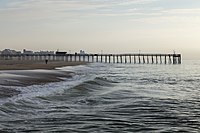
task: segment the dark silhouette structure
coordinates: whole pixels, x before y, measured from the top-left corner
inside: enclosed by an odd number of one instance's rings
[[[92,62],[111,63],[125,63],[144,64],[181,64],[182,59],[181,58],[181,54],[137,54],[77,54],[79,53],[73,54],[66,54],[66,52],[58,52],[55,54],[44,55],[40,54],[40,55],[35,54],[29,55],[31,54],[25,55],[26,54],[7,55],[0,55],[0,58],[6,60],[13,60],[11,59],[20,60],[44,60],[48,59],[46,62],[47,65],[48,61],[57,61],[76,62],[76,61],[83,62]]]
[[[68,53],[66,52],[59,52],[57,50],[55,54],[58,55],[66,55]]]

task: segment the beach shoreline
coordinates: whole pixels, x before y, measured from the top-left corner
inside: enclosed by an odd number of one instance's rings
[[[63,81],[68,78],[72,78],[74,74],[73,72],[68,71],[64,71],[61,69],[55,69],[58,68],[70,66],[84,65],[87,63],[83,62],[73,62],[51,61],[46,64],[45,62],[23,61],[12,61],[8,60],[10,61],[0,61],[0,98],[5,98],[20,94],[20,91],[19,91],[13,88],[18,87],[24,87],[34,85],[44,85],[48,83],[59,82]]]
[[[45,62],[46,61],[38,61],[22,60],[0,60],[0,70],[29,70],[40,69],[44,69],[51,70],[56,68],[59,67],[71,66],[84,65],[88,63],[85,62],[73,62],[57,61],[48,61],[47,65]]]

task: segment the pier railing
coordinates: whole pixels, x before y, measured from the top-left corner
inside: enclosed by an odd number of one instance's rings
[[[52,54],[47,55],[27,54],[29,55],[23,54],[19,54],[15,55],[0,55],[0,60],[26,60],[41,61],[46,60],[53,61],[57,61],[76,62],[92,62],[111,63],[125,63],[144,64],[181,64],[181,54],[70,54],[60,55]]]

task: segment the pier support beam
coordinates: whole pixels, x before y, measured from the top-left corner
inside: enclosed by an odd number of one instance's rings
[[[134,54],[134,64],[136,64],[136,56]]]
[[[72,62],[72,54],[70,54],[70,62]]]
[[[143,64],[145,64],[145,58],[143,54]]]
[[[169,64],[172,64],[171,57],[169,54]]]
[[[174,54],[173,57],[173,64],[177,64],[177,58]]]
[[[181,64],[181,54],[178,58],[178,64]]]
[[[74,58],[75,63],[77,60],[77,55],[75,53]]]
[[[92,55],[92,62],[94,62],[94,55]]]
[[[152,64],[154,64],[154,58],[152,54]]]
[[[156,54],[156,64],[158,64],[158,58]]]
[[[125,63],[127,63],[127,59],[125,54]]]
[[[96,62],[98,62],[98,55],[96,55]]]
[[[86,61],[90,62],[90,58],[89,54],[87,54],[88,60]]]
[[[138,58],[139,60],[139,65],[141,63],[140,56],[139,54]]]
[[[66,55],[65,58],[66,60],[64,61],[68,62],[69,61],[68,57],[70,56]],[[53,56],[54,59],[52,60],[55,60],[55,56]]]
[[[85,62],[85,54],[83,54],[83,62]]]
[[[162,64],[162,56],[160,54],[160,64]]]

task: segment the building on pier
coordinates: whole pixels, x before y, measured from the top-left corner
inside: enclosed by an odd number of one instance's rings
[[[23,54],[27,55],[31,55],[35,52],[29,50],[23,49]]]
[[[67,52],[62,52],[56,51],[56,55],[62,56],[61,55],[63,56],[67,54]]]
[[[54,51],[40,51],[38,52],[34,52],[34,54],[41,55],[54,55]]]

